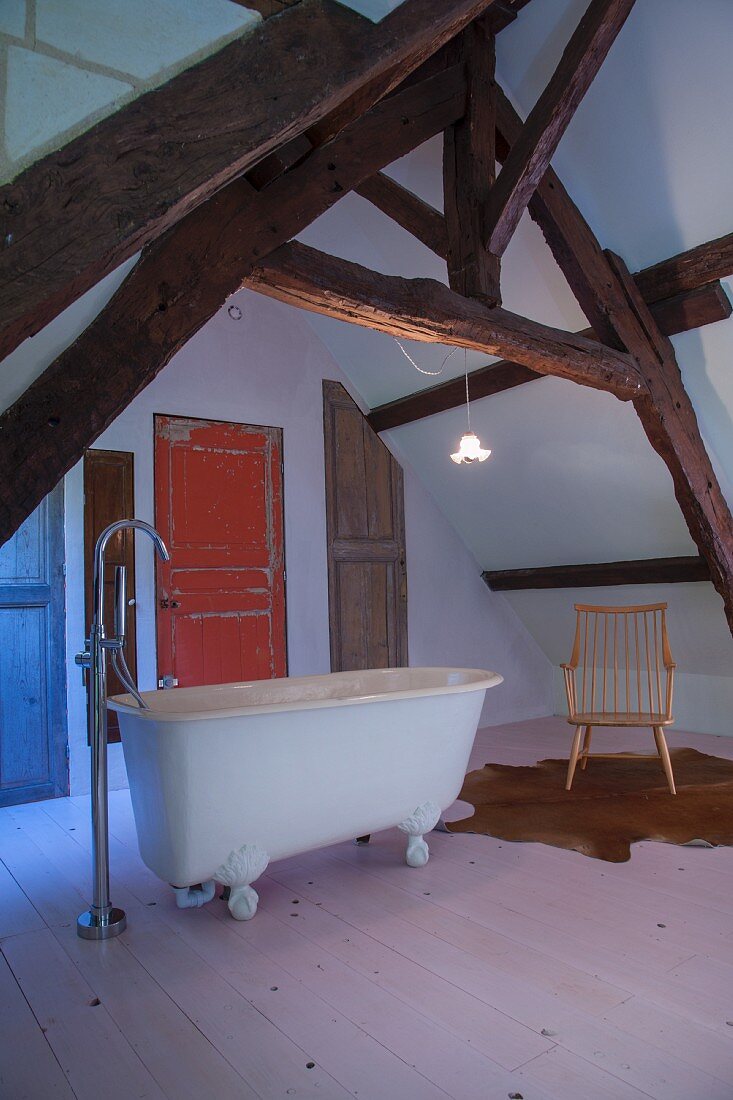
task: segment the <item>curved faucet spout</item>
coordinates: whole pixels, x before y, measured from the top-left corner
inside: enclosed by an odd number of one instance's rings
[[[153,542],[157,553],[160,559],[166,562],[170,560],[170,555],[162,538],[155,528],[146,522],[138,519],[123,519],[110,524],[100,535],[95,546],[94,557],[94,602],[92,628],[103,632],[103,624],[102,620],[104,601],[104,556],[107,545],[112,537],[120,531],[127,529],[140,530],[149,536]]]

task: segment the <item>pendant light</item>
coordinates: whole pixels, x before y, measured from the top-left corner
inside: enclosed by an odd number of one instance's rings
[[[485,461],[491,454],[491,450],[482,448],[479,439],[471,429],[470,418],[469,384],[468,382],[467,355],[464,348],[464,360],[466,393],[467,431],[461,438],[458,450],[450,455],[451,460],[457,464],[466,464]]]
[[[468,374],[467,363],[467,351],[464,347],[464,368],[466,392],[466,404],[468,431],[461,438],[458,451],[449,455],[456,464],[468,464],[476,461],[483,462],[492,454],[491,450],[482,448],[479,439],[471,430]],[[438,371],[426,370],[418,365],[399,340],[395,338],[395,342],[404,356],[416,370],[425,375],[434,377],[442,374],[448,360],[458,348],[452,348],[445,357]]]

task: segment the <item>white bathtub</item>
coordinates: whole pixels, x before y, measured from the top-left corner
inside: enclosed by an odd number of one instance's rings
[[[174,886],[181,907],[200,905],[213,896],[215,880],[230,886],[229,908],[235,917],[246,920],[255,914],[258,898],[250,884],[264,872],[267,862],[397,825],[408,835],[406,859],[414,867],[426,863],[429,853],[422,835],[434,827],[442,811],[454,801],[461,787],[486,691],[503,680],[499,674],[480,670],[445,668],[374,670],[142,693],[149,710],[140,710],[129,695],[116,696],[108,705],[118,713],[141,856],[151,871]]]

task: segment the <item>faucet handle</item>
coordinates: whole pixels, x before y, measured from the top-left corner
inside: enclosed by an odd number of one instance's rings
[[[86,673],[91,666],[90,640],[86,638],[84,651],[80,652],[75,655],[75,663],[81,670],[82,683],[86,688]]]
[[[114,614],[114,636],[123,646],[126,638],[127,585],[127,566],[118,564],[115,569]]]

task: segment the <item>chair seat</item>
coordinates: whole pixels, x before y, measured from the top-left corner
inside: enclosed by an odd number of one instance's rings
[[[593,712],[573,715],[567,718],[568,723],[577,726],[649,727],[658,726],[666,726],[672,724],[674,719],[663,714],[651,712],[633,712],[629,713],[623,712],[618,713],[608,712]]]

